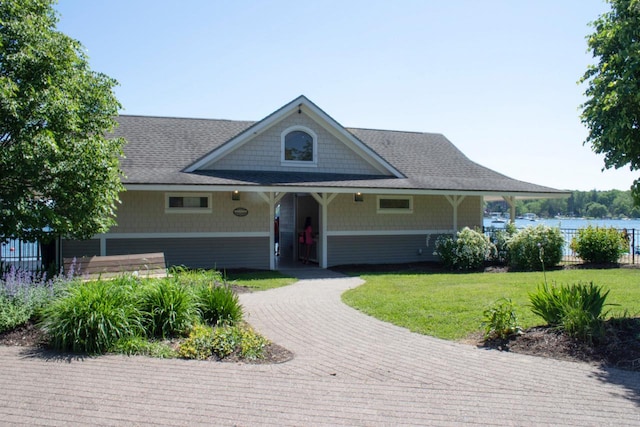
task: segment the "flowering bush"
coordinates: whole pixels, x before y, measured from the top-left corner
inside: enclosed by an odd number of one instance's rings
[[[0,332],[12,329],[34,318],[38,310],[44,306],[54,295],[55,289],[59,289],[66,279],[63,277],[56,277],[52,280],[47,280],[47,276],[11,267],[0,276]]]
[[[528,227],[518,232],[511,237],[508,242],[509,256],[510,264],[517,268],[527,270],[540,270],[544,268],[557,265],[562,259],[562,251],[564,243],[564,238],[559,228],[554,228],[543,225],[539,225],[535,227]]]
[[[514,223],[507,223],[504,229],[497,229],[495,228],[489,229],[489,238],[491,242],[496,246],[496,256],[494,260],[502,264],[507,264],[509,261],[508,240],[517,232],[517,230]]]
[[[481,233],[466,227],[457,233],[455,241],[451,236],[440,236],[436,241],[434,254],[440,256],[441,260],[446,267],[454,269],[465,270],[477,269],[483,266],[484,261],[488,259],[496,256],[496,247],[490,242],[488,237]]]
[[[586,262],[595,263],[613,263],[617,262],[621,255],[628,250],[628,242],[622,234],[614,228],[602,228],[589,226],[589,227],[578,230],[577,236],[572,239],[571,248],[575,253]]]

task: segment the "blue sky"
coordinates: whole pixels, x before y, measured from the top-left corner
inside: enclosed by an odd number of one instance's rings
[[[587,51],[585,38],[592,30],[587,24],[609,8],[603,0],[416,0],[381,1],[375,0],[306,1],[190,0],[180,1],[149,0],[59,0],[59,30],[80,41],[86,49],[92,68],[119,80],[116,92],[126,114],[249,120],[260,120],[302,93],[344,126],[443,133],[471,159],[510,177],[562,189],[592,190],[627,189],[639,174],[624,170],[601,172],[603,160],[582,143],[588,133],[578,118],[585,88],[576,83],[593,59]]]

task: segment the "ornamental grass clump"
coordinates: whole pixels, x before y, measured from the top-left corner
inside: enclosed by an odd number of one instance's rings
[[[54,299],[42,309],[40,326],[47,336],[52,347],[59,350],[95,354],[107,352],[119,338],[143,334],[142,315],[135,302],[135,282],[120,280],[110,282],[100,281],[95,281],[69,286],[60,297]]]
[[[171,337],[186,331],[198,320],[197,302],[191,287],[184,286],[176,278],[166,278],[159,280],[154,280],[145,285],[138,304],[142,314],[144,328],[147,334],[152,337],[165,338]]]
[[[200,286],[196,288],[196,294],[197,304],[203,321],[210,325],[215,325],[223,323],[232,325],[242,320],[243,310],[237,294],[228,286],[224,284],[208,283]]]
[[[571,242],[571,249],[582,259],[588,263],[611,264],[617,262],[622,254],[629,250],[629,243],[621,233],[613,227],[609,228],[589,226],[586,228],[579,229],[576,235]]]
[[[495,258],[496,254],[496,248],[484,234],[466,227],[456,234],[456,239],[446,236],[440,236],[436,241],[434,254],[439,256],[445,267],[460,270],[472,270],[481,268],[484,264],[485,260]]]
[[[592,282],[587,284],[580,282],[576,284],[561,286],[543,284],[534,292],[529,294],[530,301],[533,313],[543,318],[549,326],[555,327],[565,331],[568,335],[589,343],[602,337],[604,331],[603,320],[606,315],[603,311],[609,291],[604,291],[602,287],[596,285]]]
[[[233,353],[245,358],[261,357],[263,348],[268,342],[245,325],[240,325],[242,318],[242,309],[238,297],[230,287],[213,281],[214,275],[197,273],[185,275],[178,273],[173,277],[158,279],[144,279],[129,275],[120,276],[110,281],[76,282],[46,304],[42,311],[41,327],[52,347],[59,350],[97,354],[112,352],[131,355],[140,354],[156,357],[173,357],[177,355],[188,358],[205,359],[213,356],[222,359]],[[177,352],[165,340],[176,337],[180,340],[187,335]]]

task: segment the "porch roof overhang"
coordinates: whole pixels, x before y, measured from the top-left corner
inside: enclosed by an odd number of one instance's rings
[[[201,171],[193,173],[179,172],[177,177],[175,171],[154,169],[146,172],[155,175],[150,182],[136,182],[135,177],[130,177],[123,182],[127,190],[150,191],[219,192],[232,191],[290,193],[344,193],[419,195],[442,195],[481,196],[488,200],[496,200],[508,197],[516,199],[561,198],[568,197],[571,193],[511,179],[499,175],[493,179],[478,180],[466,177],[447,177],[423,176],[416,178],[392,178],[385,176],[334,174],[268,172],[262,171]]]

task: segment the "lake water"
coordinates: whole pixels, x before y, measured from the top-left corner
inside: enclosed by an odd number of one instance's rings
[[[7,242],[0,243],[0,259],[16,259],[29,260],[38,258],[38,244],[29,242],[21,242],[18,240],[11,240]]]
[[[530,226],[535,226],[541,224],[553,227],[558,227],[562,229],[576,229],[585,228],[589,226],[608,227],[612,227],[621,230],[626,228],[629,232],[632,230],[640,231],[640,219],[617,220],[607,219],[589,219],[569,218],[557,219],[539,219],[535,221],[516,219],[515,224],[517,228],[524,228]],[[493,227],[496,228],[504,228],[507,223],[492,223],[492,218],[484,218],[484,224],[485,228]]]

